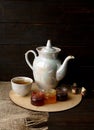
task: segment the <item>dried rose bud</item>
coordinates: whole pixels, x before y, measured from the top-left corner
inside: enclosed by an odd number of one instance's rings
[[[77,89],[76,88],[72,88],[72,93],[75,94],[77,93]]]
[[[86,91],[85,87],[82,87],[81,91],[81,95],[84,96],[86,95]]]
[[[77,87],[77,83],[74,82],[72,86],[75,87]]]
[[[77,94],[78,92],[77,83],[73,83],[72,88],[72,92],[73,94]]]

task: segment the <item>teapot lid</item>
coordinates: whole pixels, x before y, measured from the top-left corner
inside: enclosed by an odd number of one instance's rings
[[[47,43],[46,47],[43,47],[42,50],[44,52],[54,53],[57,52],[57,48],[56,47],[52,47],[51,42],[51,40],[48,40]]]

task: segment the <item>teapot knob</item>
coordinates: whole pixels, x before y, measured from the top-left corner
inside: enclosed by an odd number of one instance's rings
[[[47,43],[46,47],[48,48],[52,48],[51,41],[52,40],[48,40]]]

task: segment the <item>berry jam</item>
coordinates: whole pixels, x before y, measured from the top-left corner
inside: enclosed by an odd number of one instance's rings
[[[44,93],[41,91],[32,91],[31,96],[31,104],[35,105],[36,106],[40,106],[44,105]]]
[[[63,87],[62,89],[57,89],[56,92],[56,97],[57,101],[63,101],[67,100],[68,94],[67,88]]]

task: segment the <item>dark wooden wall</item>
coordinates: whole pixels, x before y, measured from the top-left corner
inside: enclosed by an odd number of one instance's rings
[[[68,67],[67,75],[63,81],[67,82],[67,83],[71,82],[76,82],[82,85],[86,85],[89,88],[94,88],[93,84],[94,64],[94,49],[93,45],[94,39],[94,10],[93,3],[89,0],[34,0],[0,0],[0,80],[10,80],[13,76],[23,75],[27,76],[32,77],[32,72],[25,62],[24,55],[27,50],[31,49],[35,50],[37,48],[35,47],[46,45],[47,39],[51,39],[53,46],[61,47],[62,51],[60,54],[60,57],[62,61],[68,55],[73,55],[76,57],[74,61],[73,60],[69,62]],[[31,55],[31,63],[33,60],[33,55]]]

